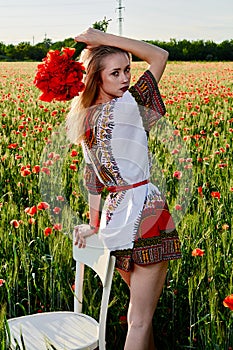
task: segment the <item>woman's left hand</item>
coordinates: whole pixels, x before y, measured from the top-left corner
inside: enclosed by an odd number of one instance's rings
[[[108,34],[102,31],[96,29],[90,28],[87,29],[87,30],[80,34],[75,37],[74,40],[78,42],[82,42],[86,43],[87,47],[85,48],[90,49],[105,44],[106,38],[108,35]]]
[[[86,244],[86,237],[88,237],[94,234],[95,234],[95,229],[91,228],[90,225],[86,224],[82,224],[74,227],[74,244],[78,246],[78,248],[85,248]]]

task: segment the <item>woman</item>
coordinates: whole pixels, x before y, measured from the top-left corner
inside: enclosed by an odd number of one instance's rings
[[[128,330],[124,350],[155,350],[152,326],[152,318],[166,278],[168,260],[180,258],[180,242],[164,198],[156,187],[149,181],[150,169],[147,141],[149,130],[166,111],[157,86],[165,68],[168,56],[166,51],[158,47],[147,43],[102,32],[91,28],[74,38],[78,42],[85,42],[87,46],[82,60],[86,68],[85,91],[73,101],[71,110],[67,119],[67,130],[69,138],[75,143],[81,142],[86,162],[85,173],[85,181],[89,192],[90,224],[77,225],[74,229],[76,239],[75,244],[79,247],[85,247],[85,238],[90,235],[99,232],[100,237],[116,257],[116,266],[122,277],[130,287],[130,300],[128,312]],[[130,87],[130,57],[129,52],[149,64],[148,70],[140,77],[136,84]],[[109,191],[100,217],[101,193],[105,187]]]

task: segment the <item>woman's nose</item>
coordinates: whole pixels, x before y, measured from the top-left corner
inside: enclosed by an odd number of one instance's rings
[[[129,80],[129,74],[127,73],[123,73],[122,76],[122,81],[124,82],[128,82]]]

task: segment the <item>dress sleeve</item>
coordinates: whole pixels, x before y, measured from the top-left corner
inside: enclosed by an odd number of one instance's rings
[[[146,131],[150,131],[151,127],[166,113],[166,109],[161,96],[157,83],[152,73],[148,69],[139,79],[129,90],[132,95],[135,99],[137,103],[141,106],[145,107],[142,114],[144,127],[145,127]]]
[[[97,194],[101,194],[105,186],[104,185],[99,179],[96,174],[91,163],[86,163],[84,170],[84,183],[89,193],[97,195]]]

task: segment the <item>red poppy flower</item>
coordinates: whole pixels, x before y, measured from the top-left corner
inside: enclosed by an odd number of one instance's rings
[[[37,205],[37,209],[40,210],[44,210],[49,208],[50,207],[48,203],[46,202],[41,202]]]
[[[36,214],[37,212],[37,207],[35,206],[30,207],[32,208],[29,207],[24,210],[28,215],[32,216]]]
[[[229,295],[223,300],[223,305],[226,307],[231,308],[229,309],[233,310],[233,294]]]
[[[220,199],[221,195],[220,192],[211,192],[211,196],[214,198]]]
[[[127,317],[124,315],[123,315],[119,317],[119,323],[122,325],[127,324]]]
[[[73,164],[77,164],[81,162],[77,159],[73,159],[72,162]]]
[[[47,167],[53,165],[54,164],[53,160],[49,159],[51,160],[47,160],[46,162],[43,162],[43,166]]]
[[[25,169],[20,172],[21,174],[21,176],[25,177],[31,174],[31,171],[29,169]]]
[[[0,287],[2,287],[5,282],[5,280],[1,278],[0,281]]]
[[[223,230],[228,230],[229,229],[229,225],[227,224],[223,224],[222,227]]]
[[[202,186],[199,186],[198,188],[198,192],[200,196],[203,196],[203,190]]]
[[[15,159],[18,160],[23,158],[23,156],[21,155],[17,155],[19,154],[15,155]]]
[[[62,224],[56,223],[58,224],[54,224],[53,229],[59,231],[63,230],[62,229]]]
[[[42,95],[38,98],[43,101],[50,102],[54,99],[58,101],[67,101],[71,99],[76,96],[78,96],[80,92],[84,90],[85,85],[82,81],[83,77],[84,69],[83,65],[79,62],[71,59],[75,52],[75,48],[62,48],[61,52],[58,50],[50,50],[47,54],[42,63],[38,65],[36,75],[34,81],[35,86],[39,88],[42,92]]]
[[[35,224],[35,222],[36,222],[34,218],[29,218],[28,223],[31,224]]]
[[[44,234],[45,236],[49,236],[52,232],[52,228],[48,227],[47,226],[44,230]]]
[[[8,146],[9,149],[14,149],[18,147],[18,144],[16,143],[13,143],[9,145]]]
[[[58,112],[59,111],[56,110],[52,111],[51,116],[56,116]]]
[[[45,173],[46,175],[50,175],[50,169],[46,167],[43,167],[41,170],[41,172]]]
[[[177,170],[177,172],[176,170],[173,174],[173,177],[178,178],[176,179],[180,180],[182,176],[182,172]]]
[[[55,155],[55,153],[54,152],[50,152],[48,155],[49,160],[50,159],[53,159]]]
[[[40,171],[40,166],[39,165],[35,165],[32,169],[32,172],[35,173],[39,173]]]
[[[205,254],[204,250],[203,250],[199,248],[195,248],[192,252],[192,256],[203,256]]]
[[[78,155],[78,152],[74,149],[73,149],[70,154],[71,157],[74,157]]]
[[[17,220],[14,219],[10,221],[10,223],[14,228],[18,228],[20,226],[20,222]]]
[[[173,155],[179,153],[179,150],[177,149],[173,149],[171,153]]]
[[[71,164],[70,167],[71,170],[77,171],[77,166],[75,164]]]
[[[61,208],[59,207],[54,207],[53,211],[55,214],[59,214],[61,210]]]

